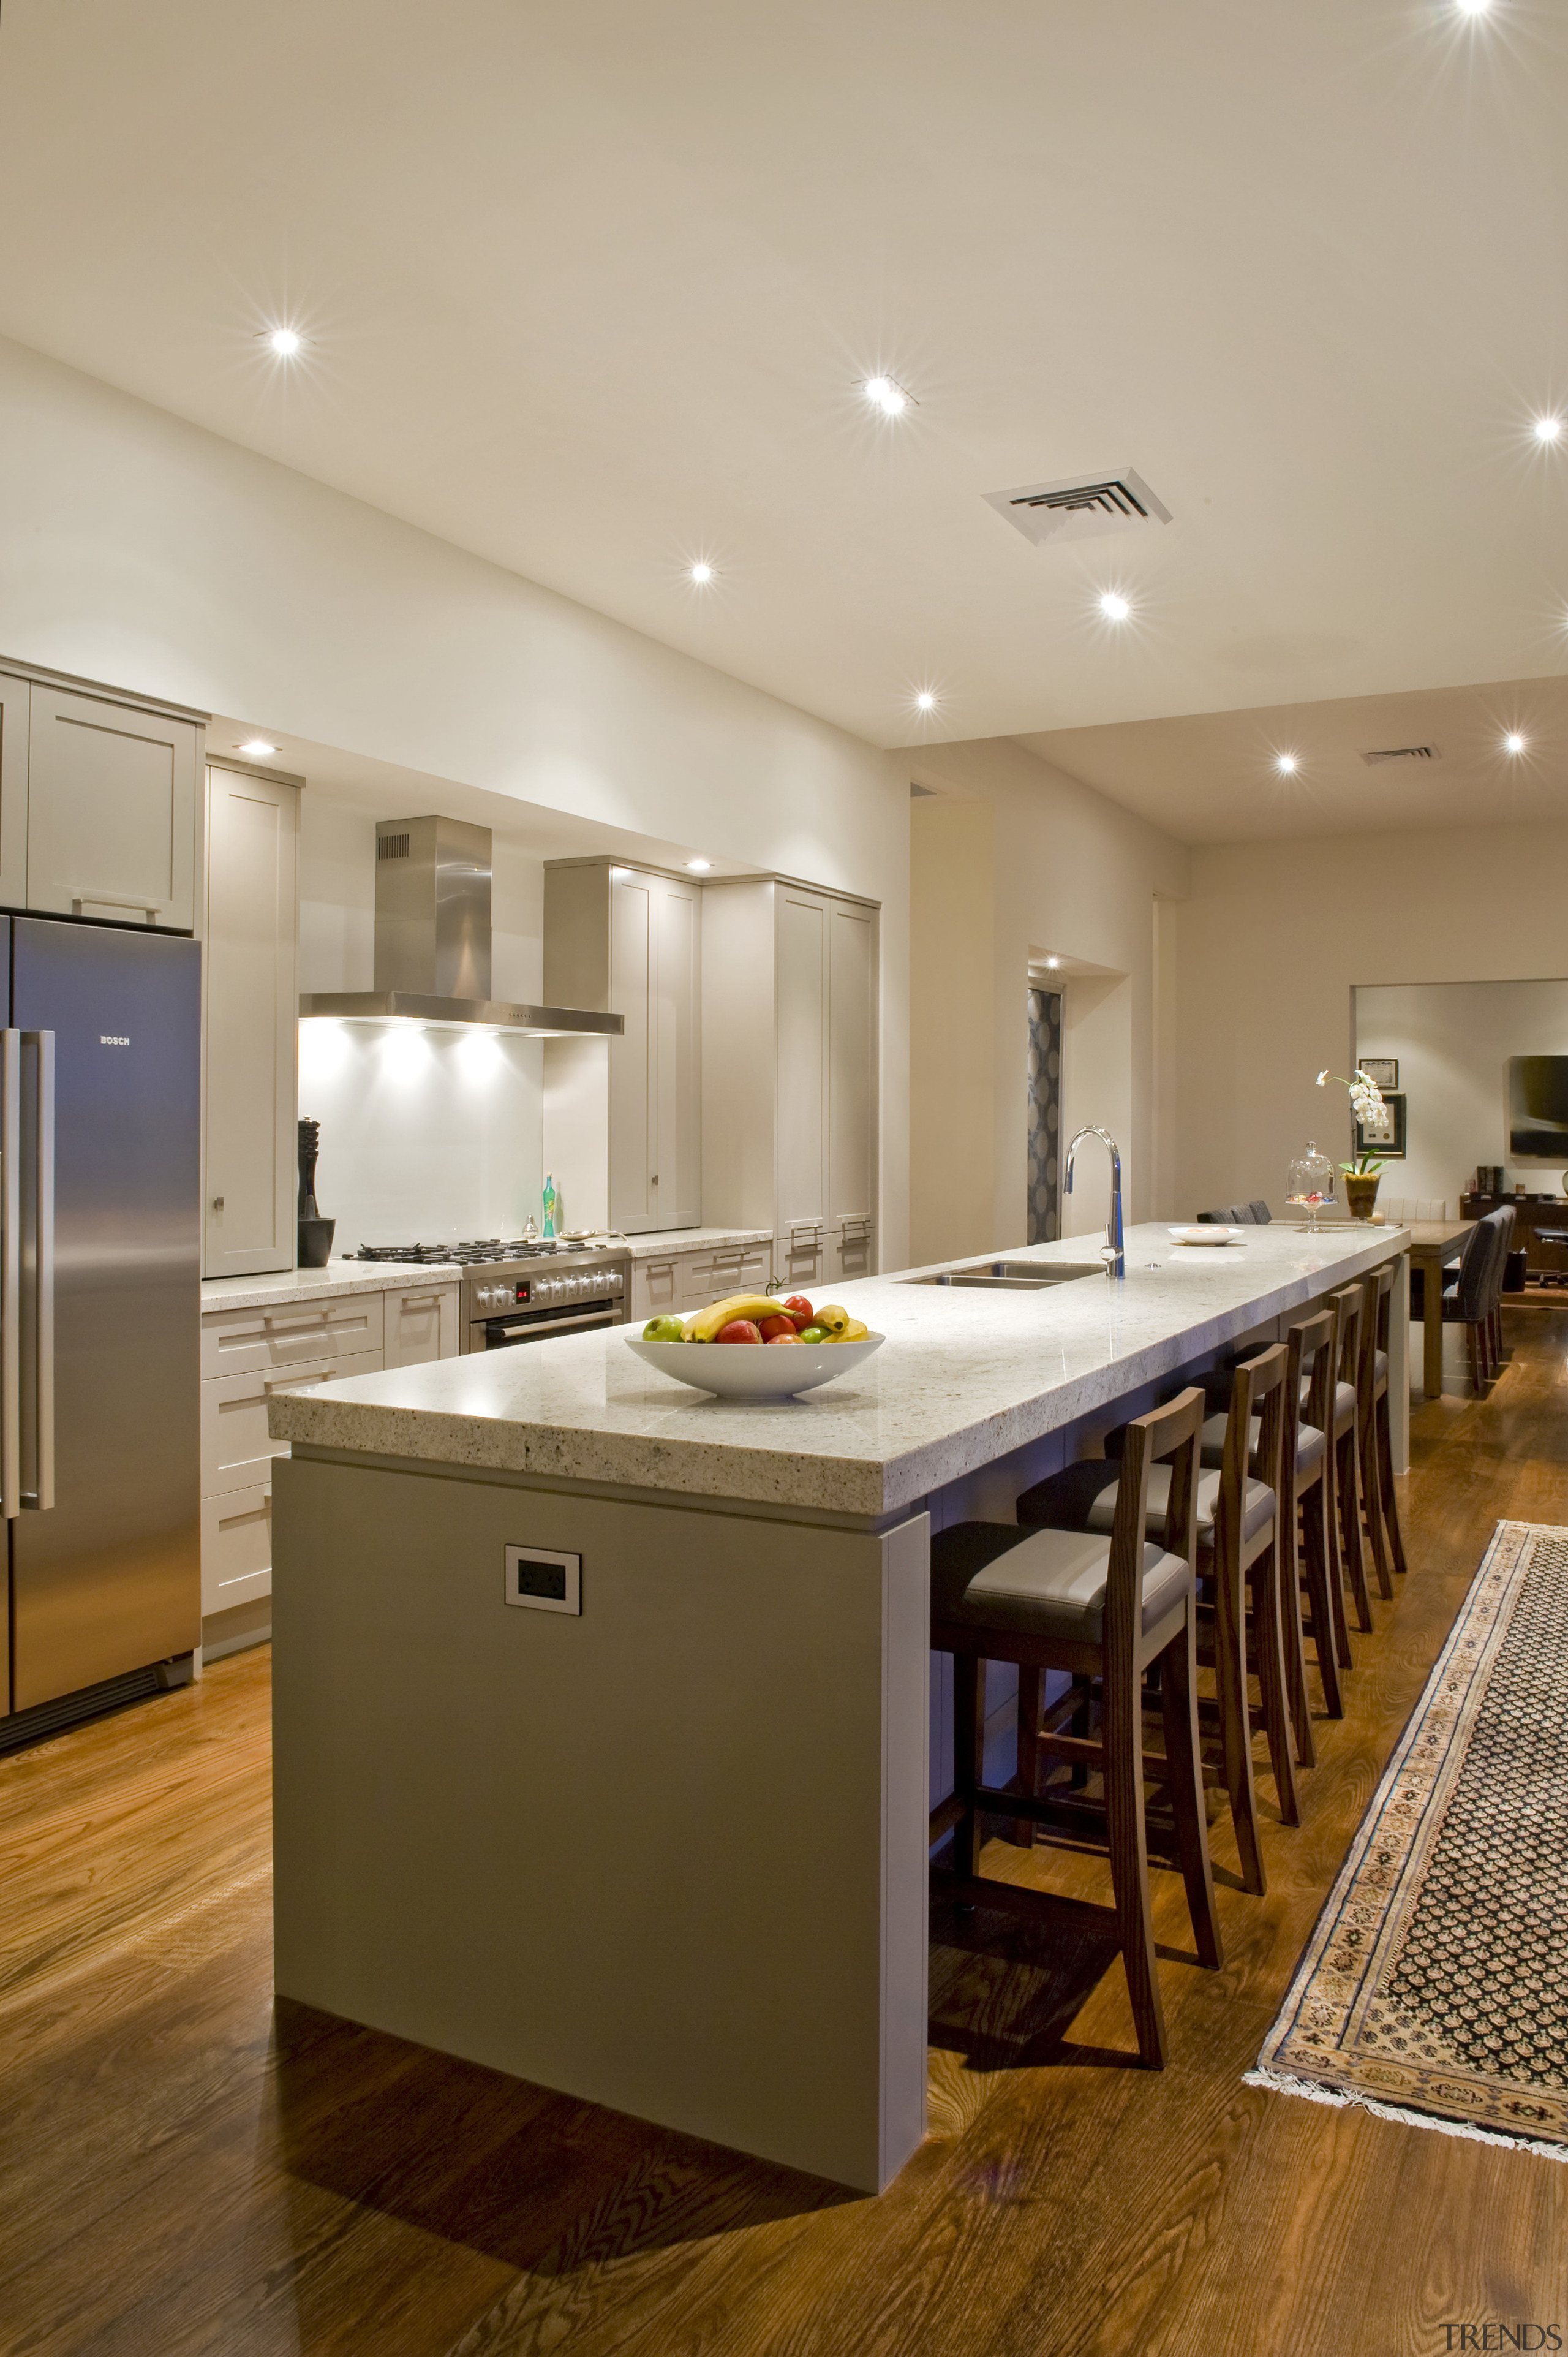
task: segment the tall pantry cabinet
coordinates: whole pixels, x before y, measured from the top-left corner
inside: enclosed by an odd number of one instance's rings
[[[295,1266],[296,1240],[297,928],[299,797],[305,780],[248,764],[209,761],[207,771],[207,845],[204,917],[204,1275],[209,1278],[290,1270]]]
[[[703,892],[703,1219],[710,1224],[770,1227],[777,1275],[807,1289],[875,1273],[876,1262],[879,909],[874,904],[775,877],[710,881]]]
[[[702,893],[693,880],[618,862],[590,860],[545,864],[543,986],[546,1004],[621,1014],[625,1036],[605,1040],[558,1039],[545,1041],[544,1161],[563,1191],[565,1221],[574,1228],[604,1226],[630,1235],[702,1223],[701,1069]]]

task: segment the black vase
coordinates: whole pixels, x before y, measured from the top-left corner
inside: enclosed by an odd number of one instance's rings
[[[336,1220],[320,1216],[315,1197],[315,1173],[319,1149],[319,1122],[301,1119],[298,1124],[299,1187],[297,1229],[297,1265],[301,1267],[324,1267],[328,1265]]]

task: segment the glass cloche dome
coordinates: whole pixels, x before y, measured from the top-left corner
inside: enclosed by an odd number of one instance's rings
[[[1318,1150],[1315,1142],[1309,1142],[1304,1155],[1290,1163],[1287,1178],[1287,1204],[1307,1211],[1306,1232],[1317,1232],[1321,1212],[1336,1206],[1336,1174],[1334,1163]]]

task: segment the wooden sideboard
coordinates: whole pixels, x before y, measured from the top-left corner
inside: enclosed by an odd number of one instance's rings
[[[1509,1195],[1464,1195],[1460,1200],[1460,1216],[1466,1221],[1477,1220],[1503,1206],[1512,1207],[1516,1214],[1515,1244],[1526,1249],[1528,1272],[1532,1275],[1549,1273],[1568,1275],[1568,1246],[1541,1243],[1540,1230],[1568,1232],[1568,1200],[1559,1197],[1534,1200]]]

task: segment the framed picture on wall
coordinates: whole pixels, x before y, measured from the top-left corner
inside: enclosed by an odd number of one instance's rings
[[[1369,1154],[1386,1160],[1406,1158],[1406,1098],[1403,1093],[1386,1093],[1384,1116],[1365,1124],[1359,1120],[1355,1124],[1356,1152]]]
[[[1399,1089],[1399,1062],[1397,1058],[1361,1057],[1357,1067],[1365,1073],[1384,1094]]]

